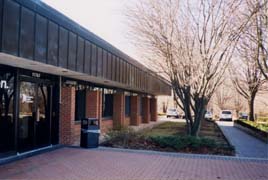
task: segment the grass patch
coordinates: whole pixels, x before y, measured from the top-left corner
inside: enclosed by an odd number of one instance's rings
[[[185,130],[186,126],[185,123],[177,122],[167,122],[160,124],[151,129],[146,129],[139,132],[145,136],[162,136],[179,135],[183,135],[185,134]]]

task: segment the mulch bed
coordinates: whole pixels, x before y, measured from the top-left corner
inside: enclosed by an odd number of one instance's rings
[[[203,154],[226,155],[232,156],[235,154],[233,148],[226,140],[216,123],[207,121],[203,121],[200,131],[199,136],[205,138],[213,139],[219,145],[215,147],[197,147],[199,148],[188,147],[180,149],[170,148],[172,147],[161,146],[153,141],[150,137],[150,135],[160,135],[166,132],[168,135],[172,134],[178,136],[185,136],[185,124],[181,123],[182,124],[176,123],[172,126],[168,125],[159,125],[151,129],[142,130],[138,133],[134,133],[129,135],[112,138],[104,142],[100,145],[105,146],[119,148],[135,149],[144,150],[151,150],[169,152],[177,152],[186,153]]]

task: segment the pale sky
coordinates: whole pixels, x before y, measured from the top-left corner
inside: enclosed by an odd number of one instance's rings
[[[136,49],[129,41],[126,36],[127,27],[125,23],[126,21],[124,14],[123,15],[125,7],[130,5],[136,0],[41,0],[44,2],[76,22],[100,37],[119,49],[128,55],[138,60],[138,55]]]

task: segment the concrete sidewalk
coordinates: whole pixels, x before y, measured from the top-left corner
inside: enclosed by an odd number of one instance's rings
[[[217,121],[217,123],[231,144],[235,147],[236,151],[236,156],[240,157],[263,158],[268,159],[268,144],[267,144],[252,136],[251,136],[244,132],[233,126],[233,122],[231,122]]]
[[[54,151],[42,154],[18,161],[6,165],[0,166],[0,179],[70,179],[125,180],[176,180],[234,180],[264,180],[268,179],[267,168],[268,170],[268,162],[264,160],[247,159],[231,157],[223,157],[203,155],[189,155],[177,153],[166,153],[147,151],[124,150],[107,148],[102,148],[90,150],[77,148],[63,148]]]

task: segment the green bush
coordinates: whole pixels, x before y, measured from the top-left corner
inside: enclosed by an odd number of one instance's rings
[[[253,121],[245,120],[237,120],[243,123],[247,124],[260,130],[266,132],[268,131],[268,124],[263,124],[257,123]]]
[[[154,137],[150,137],[152,141],[156,143],[160,146],[164,148],[167,147],[174,148],[172,149],[178,150],[188,148],[197,149],[201,147],[212,148],[217,147],[215,140],[206,138],[202,138],[190,136],[152,136]]]
[[[258,117],[257,121],[261,122],[265,122],[268,123],[268,117]]]
[[[142,135],[140,133],[136,132],[131,128],[123,128],[119,130],[112,130],[107,133],[105,137],[105,141],[109,141],[111,143],[116,142],[120,142],[123,146],[128,147],[130,143],[142,137]]]

